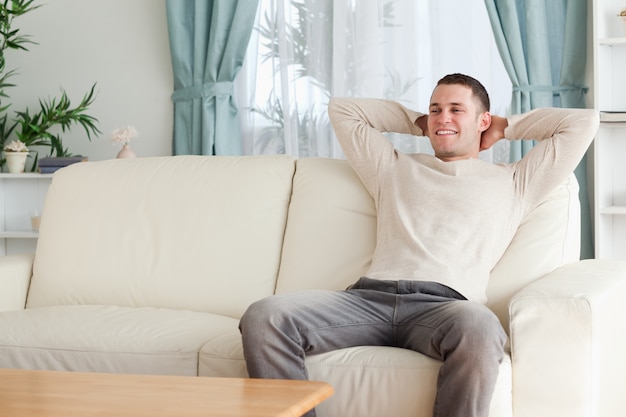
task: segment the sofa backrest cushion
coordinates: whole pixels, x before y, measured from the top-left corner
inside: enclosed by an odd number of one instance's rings
[[[368,268],[375,245],[376,231],[376,210],[372,199],[346,161],[311,158],[298,160],[279,276],[276,291],[282,293],[307,289],[344,289],[365,273]],[[546,274],[561,265],[578,259],[580,238],[578,185],[573,174],[563,185],[559,187],[541,204],[525,217],[511,244],[500,261],[492,271],[487,292],[489,299],[487,304],[498,316],[508,330],[508,302],[512,295],[528,283]]]
[[[197,310],[239,317],[252,301],[273,294],[275,287],[296,161],[287,156],[263,157],[237,157],[177,156],[79,163],[57,171],[47,194],[43,212],[27,307],[70,304],[109,304],[127,306],[147,306]]]
[[[547,274],[560,266],[580,260],[580,230],[581,224],[579,192],[579,186],[575,176],[571,174],[567,180],[553,191],[546,199],[525,216],[507,250],[491,272],[489,284],[487,290],[488,304],[508,330],[509,302],[513,295],[531,282]]]
[[[370,264],[375,245],[376,233],[376,211],[372,199],[349,164],[344,160],[317,158],[301,158],[296,161],[296,170],[283,251],[276,292],[281,293],[305,289],[343,289],[351,284],[367,270]]]

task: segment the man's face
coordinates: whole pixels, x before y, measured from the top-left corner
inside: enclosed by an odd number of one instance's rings
[[[472,158],[477,158],[479,154],[481,133],[489,127],[490,121],[490,116],[488,112],[481,112],[470,88],[462,85],[452,84],[443,84],[436,87],[431,97],[428,119],[428,135],[436,157],[444,161],[449,161]]]

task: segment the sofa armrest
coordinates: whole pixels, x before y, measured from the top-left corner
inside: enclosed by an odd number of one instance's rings
[[[27,295],[31,277],[34,255],[28,254],[26,255],[18,255],[4,256],[0,257],[0,311],[21,310],[25,308]]]
[[[626,356],[622,353],[626,342],[626,261],[587,260],[566,265],[530,284],[513,297],[509,307],[510,317],[511,351],[513,371],[513,403],[516,417],[556,416],[565,417],[612,416],[623,412],[626,406],[626,397],[623,393],[623,378],[626,373]]]

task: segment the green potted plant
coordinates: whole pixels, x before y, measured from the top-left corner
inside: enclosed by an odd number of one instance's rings
[[[40,7],[34,4],[34,0],[4,0],[0,5],[0,144],[5,145],[11,138],[15,137],[29,149],[34,152],[33,147],[49,147],[48,157],[63,157],[72,155],[62,142],[61,134],[69,130],[76,125],[83,128],[89,140],[95,135],[101,133],[97,126],[97,119],[87,113],[89,106],[95,101],[95,83],[89,90],[78,105],[73,107],[65,91],[62,91],[60,98],[54,98],[45,100],[39,99],[39,108],[33,112],[28,109],[17,111],[9,112],[11,105],[4,102],[9,98],[6,88],[15,86],[8,81],[14,75],[16,70],[6,70],[5,51],[10,49],[27,51],[26,44],[34,44],[27,35],[21,35],[18,29],[13,28],[14,19]],[[33,171],[37,166],[38,153],[34,153]],[[3,166],[6,160],[1,160]]]

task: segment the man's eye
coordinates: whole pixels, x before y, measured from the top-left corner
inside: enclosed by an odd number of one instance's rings
[[[439,112],[439,110],[435,109],[431,109],[430,112],[431,114],[435,114]]]

